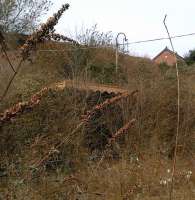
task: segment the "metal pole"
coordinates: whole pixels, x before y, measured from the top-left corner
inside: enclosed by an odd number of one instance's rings
[[[117,34],[116,41],[116,74],[118,71],[118,46],[119,48],[118,38],[121,34],[122,35],[124,36],[123,43],[124,45],[124,41],[127,41],[127,37],[126,37],[125,33],[121,32]]]
[[[118,47],[117,38],[116,40],[116,74],[118,70]]]

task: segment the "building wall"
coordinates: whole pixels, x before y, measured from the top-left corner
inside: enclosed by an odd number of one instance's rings
[[[154,62],[158,64],[165,63],[170,66],[173,66],[175,63],[175,58],[174,54],[173,54],[168,51],[164,51],[163,53],[156,58],[155,57]]]

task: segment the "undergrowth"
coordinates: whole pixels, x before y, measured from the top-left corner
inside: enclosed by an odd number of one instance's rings
[[[119,74],[115,74],[115,56],[113,48],[85,49],[62,43],[47,42],[38,46],[38,50],[32,57],[32,64],[28,60],[18,75],[7,97],[0,107],[1,112],[20,101],[28,100],[30,96],[44,87],[65,79],[79,80],[85,82],[109,84],[113,87],[117,85],[129,91],[138,90],[138,94],[135,102],[123,100],[112,106],[108,106],[106,111],[98,113],[90,123],[89,127],[83,127],[74,132],[77,126],[82,120],[83,115],[97,105],[117,95],[99,92],[66,88],[60,91],[50,90],[44,95],[39,105],[16,116],[11,122],[7,122],[0,127],[0,173],[2,177],[0,185],[0,198],[5,199],[102,199],[110,200],[117,199],[168,199],[171,169],[171,162],[173,157],[176,128],[177,107],[176,80],[174,69],[155,65],[148,59],[135,57],[123,54],[119,55],[120,70]],[[194,190],[195,180],[194,161],[195,143],[195,116],[194,70],[193,66],[180,66],[181,80],[181,113],[178,162],[174,193],[175,199],[194,199],[195,194]],[[132,118],[136,119],[134,126],[129,129],[126,134],[117,139],[111,146],[107,146],[108,139],[127,123]],[[0,75],[1,84],[2,89],[6,80],[5,75]],[[9,76],[10,71],[3,68],[1,74],[5,73]],[[39,51],[48,49],[61,51]],[[18,59],[12,55],[15,63]],[[6,60],[1,58],[3,66]],[[60,147],[54,148],[64,141]]]

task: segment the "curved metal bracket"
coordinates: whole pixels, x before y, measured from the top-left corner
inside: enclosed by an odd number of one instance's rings
[[[124,42],[126,42],[128,41],[126,36],[125,33],[121,32],[119,32],[116,37],[116,74],[118,71],[118,54],[119,46],[118,39],[120,35],[123,35],[124,37],[123,41],[123,50],[124,48],[125,43]]]

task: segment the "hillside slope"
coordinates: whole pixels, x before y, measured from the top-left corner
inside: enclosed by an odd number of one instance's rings
[[[0,125],[0,151],[1,157],[0,176],[5,177],[0,184],[0,192],[3,197],[22,199],[26,193],[29,199],[102,199],[110,200],[117,199],[167,199],[169,194],[170,176],[175,141],[177,110],[177,96],[175,72],[174,68],[160,68],[153,64],[150,60],[121,54],[119,58],[120,71],[115,75],[115,58],[113,49],[72,49],[62,44],[47,43],[40,46],[39,50],[56,49],[64,51],[37,51],[33,56],[33,64],[27,61],[21,70],[6,98],[0,105],[0,113],[19,102],[28,101],[31,96],[47,86],[53,85],[58,82],[63,83],[64,79],[70,79],[79,84],[80,89],[73,87],[66,88],[62,83],[60,91],[53,88],[48,89],[42,96],[41,102],[33,108],[29,108],[12,119]],[[186,68],[180,65],[181,91],[181,117],[178,156],[178,165],[175,184],[175,198],[194,199],[195,171],[194,167],[195,139],[195,110],[194,79],[195,71],[192,67]],[[117,96],[113,89],[105,92],[104,88],[114,88],[119,92],[139,90],[135,99],[123,98],[115,104],[108,104],[105,109],[92,114],[92,120],[89,126],[78,127],[87,111],[107,100]],[[136,119],[134,125],[123,132],[111,146],[107,145],[110,137],[118,132],[130,119]],[[5,68],[6,64],[5,59],[1,58],[1,89],[5,88],[7,80],[6,76],[10,76],[10,71]],[[18,63],[18,59],[10,52],[13,61]],[[104,84],[102,91],[98,84]],[[99,91],[90,90],[92,86]]]

